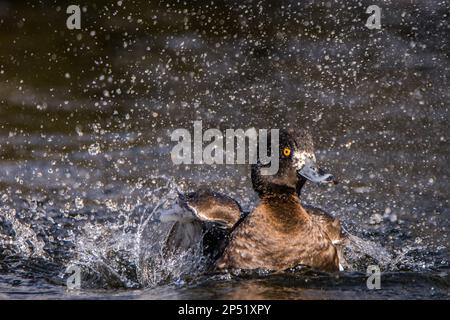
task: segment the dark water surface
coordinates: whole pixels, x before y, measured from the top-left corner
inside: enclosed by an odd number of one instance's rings
[[[369,30],[365,26],[369,1],[283,1],[279,2],[229,1],[180,3],[162,1],[146,3],[97,1],[82,4],[82,30],[68,30],[65,25],[67,4],[62,1],[0,1],[0,298],[187,299],[193,298],[350,299],[449,298],[449,249],[450,209],[449,198],[450,4],[446,1],[401,1],[382,2],[382,30]],[[350,232],[384,247],[391,257],[382,264],[382,290],[367,290],[365,270],[370,261],[360,260],[351,271],[331,275],[302,270],[276,274],[204,275],[200,261],[188,254],[169,262],[161,258],[158,250],[167,228],[153,221],[158,212],[171,203],[177,188],[186,191],[205,185],[234,197],[248,210],[257,204],[247,166],[173,166],[170,157],[170,133],[177,128],[193,129],[193,120],[203,120],[203,128],[264,128],[307,127],[313,133],[319,162],[342,181],[336,187],[322,188],[307,184],[302,201],[322,207],[341,219]],[[67,291],[65,268],[73,265],[83,267],[82,291]]]

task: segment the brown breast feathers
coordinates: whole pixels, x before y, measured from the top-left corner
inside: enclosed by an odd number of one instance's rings
[[[237,227],[231,235],[231,239],[223,255],[217,262],[217,267],[221,269],[250,269],[261,268],[273,270],[282,270],[300,265],[305,265],[325,271],[339,271],[339,264],[336,250],[327,234],[322,230],[321,226],[315,223],[301,205],[297,195],[274,195],[265,197],[261,200],[261,204]]]

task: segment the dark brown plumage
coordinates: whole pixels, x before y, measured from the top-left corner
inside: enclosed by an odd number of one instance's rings
[[[305,211],[295,193],[281,195],[267,196],[261,199],[261,203],[234,231],[222,257],[218,260],[216,265],[220,269],[250,269],[261,268],[273,270],[282,270],[299,265],[305,265],[325,271],[339,271],[339,261],[336,249],[325,230],[326,223],[322,220],[313,218]]]
[[[225,195],[205,189],[200,189],[199,191],[180,196],[184,198],[182,203],[186,206],[194,210],[201,220],[218,223],[219,224],[226,229],[231,229],[237,222],[241,218],[242,210],[237,201]]]
[[[216,260],[223,252],[227,244],[230,233],[239,223],[244,214],[239,204],[235,200],[228,196],[202,188],[200,190],[186,194],[179,194],[178,203],[175,209],[176,215],[173,210],[164,213],[164,220],[174,222],[166,239],[164,253],[167,255],[173,255],[185,250],[195,247],[202,241],[204,255],[212,260]]]

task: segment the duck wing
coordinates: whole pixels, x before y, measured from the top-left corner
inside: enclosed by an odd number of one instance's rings
[[[323,230],[328,236],[333,243],[333,244],[337,244],[342,242],[346,239],[346,235],[341,225],[340,220],[334,217],[328,213],[319,208],[314,207],[307,205],[303,205],[304,208],[311,217],[315,223],[320,225]]]
[[[318,224],[331,240],[333,244],[336,248],[339,260],[339,267],[341,271],[349,267],[344,256],[344,248],[348,241],[348,234],[343,228],[339,219],[336,218],[319,208],[307,205],[303,205],[304,208],[310,216],[315,224]]]
[[[379,244],[372,241],[363,239],[350,233],[342,227],[339,219],[332,216],[321,209],[310,206],[304,206],[304,207],[315,223],[319,224],[328,236],[337,250],[340,265],[340,269],[349,270],[353,270],[366,267],[368,261],[373,261],[373,263],[386,268],[393,262],[393,256],[388,251]]]
[[[160,222],[172,222],[173,224],[166,240],[165,247],[167,251],[174,252],[181,250],[186,250],[203,245],[203,253],[213,259],[219,256],[227,244],[229,234],[242,220],[246,215],[237,201],[230,197],[220,193],[207,190],[200,190],[195,192],[184,194],[179,193],[176,204],[170,209],[163,212],[160,217]]]

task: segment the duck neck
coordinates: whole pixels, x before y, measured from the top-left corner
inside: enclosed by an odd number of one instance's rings
[[[280,224],[293,227],[299,223],[303,223],[310,219],[309,215],[302,206],[298,196],[294,188],[290,188],[287,192],[279,193],[265,193],[260,195],[261,203],[266,207],[265,214],[271,221],[274,221]]]

